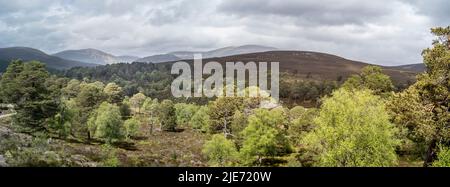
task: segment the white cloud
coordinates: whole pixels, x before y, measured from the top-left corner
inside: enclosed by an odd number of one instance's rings
[[[294,0],[278,1],[273,0],[261,1],[248,0],[244,1],[230,0],[176,0],[164,1],[160,0],[148,1],[141,0],[127,1],[109,0],[105,1],[71,0],[58,1],[48,0],[14,1],[0,0],[0,47],[17,46],[26,46],[38,48],[50,53],[67,49],[96,48],[116,54],[147,55],[179,50],[205,50],[232,45],[257,44],[272,46],[285,49],[308,50],[331,53],[351,59],[386,65],[417,63],[421,62],[420,51],[431,43],[430,27],[448,22],[448,9],[450,2],[442,0],[422,1],[407,1],[403,0],[391,1],[358,1],[354,0],[336,1],[332,0],[320,1],[311,0],[303,1]]]

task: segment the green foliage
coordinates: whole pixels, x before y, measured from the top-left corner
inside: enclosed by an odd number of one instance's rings
[[[240,151],[243,163],[243,164],[248,165],[255,165],[253,164],[261,165],[263,157],[271,157],[279,155],[290,152],[290,146],[286,138],[286,133],[284,128],[287,122],[287,118],[282,110],[274,110],[270,111],[266,109],[257,109],[248,119],[248,125],[242,132],[244,139],[243,145]]]
[[[11,166],[18,167],[57,167],[66,165],[62,156],[56,152],[51,150],[51,146],[49,144],[49,139],[45,138],[46,137],[40,135],[32,139],[30,144],[27,146],[16,145],[16,147],[8,150],[5,154],[6,159],[7,163]]]
[[[435,130],[432,126],[433,122],[433,116],[430,111],[433,106],[422,103],[415,86],[412,86],[402,92],[394,94],[387,103],[387,108],[391,117],[391,121],[398,127],[400,131],[398,135],[399,138],[402,142],[399,151],[408,154],[415,154],[418,156],[422,156],[427,149],[421,144],[427,144],[432,141],[435,135]]]
[[[208,107],[204,106],[200,106],[198,110],[191,119],[189,123],[190,123],[191,127],[194,129],[200,130],[202,132],[209,132],[210,128],[210,120],[208,112]]]
[[[103,84],[99,82],[90,83],[82,82],[80,85],[80,89],[76,97],[70,100],[69,101],[70,108],[75,112],[74,117],[72,121],[73,129],[77,135],[86,134],[88,139],[92,138],[91,137],[90,131],[88,127],[88,121],[92,114],[95,109],[97,109],[100,104],[106,99],[105,95],[103,91]]]
[[[135,63],[119,63],[102,66],[97,66],[96,68],[78,67],[65,71],[64,74],[67,77],[79,79],[87,78],[104,82],[114,82],[121,86],[125,95],[130,96],[140,92],[152,98],[157,98],[160,100],[170,98],[171,94],[170,86],[173,79],[172,75],[170,73],[170,66],[166,66],[166,64],[157,64],[133,62]]]
[[[298,101],[305,102],[309,101],[310,102],[317,103],[321,97],[331,94],[332,91],[339,87],[336,81],[320,81],[322,82],[314,81],[290,81],[291,78],[287,77],[282,77],[280,80],[280,97],[289,101]],[[288,104],[290,103],[285,103]]]
[[[423,50],[423,56],[424,62],[428,70],[417,77],[417,82],[408,89],[403,92],[396,95],[390,103],[389,107],[392,112],[392,117],[394,122],[407,130],[406,136],[410,139],[419,144],[424,144],[428,147],[420,152],[425,155],[424,165],[427,166],[431,164],[436,157],[436,153],[439,152],[437,145],[441,143],[446,144],[450,143],[450,109],[449,105],[450,93],[450,27],[442,28],[432,28],[432,33],[436,35],[437,39],[433,43],[433,47]]]
[[[56,114],[56,115],[51,118],[48,122],[49,126],[49,130],[55,131],[59,136],[61,138],[66,138],[70,135],[72,127],[72,121],[75,114],[74,110],[68,107],[67,101],[66,100],[62,100],[59,106],[59,110]]]
[[[360,75],[354,75],[349,78],[342,86],[343,88],[351,90],[358,89],[368,89],[373,90],[374,94],[379,95],[384,95],[392,91],[393,91],[394,87],[390,77],[382,73],[382,68],[378,66],[367,66],[362,69],[362,71]]]
[[[115,148],[109,144],[103,144],[101,148],[101,154],[102,158],[101,162],[101,166],[106,167],[117,167],[120,165],[120,161],[117,156],[117,152]]]
[[[165,131],[175,131],[176,127],[176,117],[174,105],[172,101],[170,100],[165,100],[163,101],[162,101],[159,107],[158,116],[161,123],[161,129]]]
[[[231,131],[233,134],[233,138],[238,146],[240,147],[241,146],[243,141],[243,137],[241,132],[247,127],[247,116],[243,113],[237,110],[233,116],[231,124]]]
[[[436,160],[431,164],[435,167],[450,167],[450,148],[441,145],[440,147],[439,145],[439,153],[437,155],[437,160]]]
[[[215,133],[218,132],[222,132],[225,134],[230,134],[231,128],[231,124],[234,113],[236,111],[242,110],[243,106],[243,98],[237,97],[219,97],[214,101],[209,103],[208,107],[209,109],[209,114],[211,122],[211,132]]]
[[[159,122],[158,111],[159,113],[159,106],[158,99],[154,99],[148,98],[144,101],[143,107],[144,111],[144,114],[147,119],[148,120],[144,120],[150,125],[150,131],[152,134],[154,125],[158,124]]]
[[[6,71],[2,76],[0,83],[0,95],[2,98],[3,102],[14,104],[17,115],[14,116],[15,123],[23,127],[38,128],[42,128],[45,120],[53,116],[57,110],[57,100],[53,98],[54,94],[52,94],[53,91],[48,89],[46,82],[49,77],[49,73],[45,70],[45,65],[39,62],[33,61],[25,63],[21,61],[13,61],[8,67]]]
[[[231,140],[226,139],[223,134],[217,134],[213,135],[211,140],[206,142],[204,146],[202,151],[203,153],[208,158],[210,166],[232,166],[236,161],[238,153],[234,144]]]
[[[69,81],[66,87],[62,89],[63,95],[67,97],[68,98],[73,98],[77,96],[80,90],[80,88],[81,82],[79,80],[73,79]]]
[[[130,118],[132,114],[131,115],[131,110],[129,104],[126,102],[122,102],[124,103],[119,103],[120,114],[121,114],[123,120],[129,119]]]
[[[303,143],[314,152],[318,154],[318,161],[317,166],[338,166],[342,167],[353,166],[394,166],[397,162],[395,148],[398,142],[395,137],[396,129],[389,121],[389,117],[384,107],[384,101],[377,96],[372,95],[370,91],[366,90],[358,91],[348,91],[345,89],[341,89],[334,92],[332,97],[326,99],[321,107],[319,116],[315,119],[316,128],[303,139]]]
[[[117,105],[106,103],[108,102],[103,102],[95,112],[89,120],[89,128],[96,138],[103,139],[109,143],[124,140],[125,136],[122,119],[121,119],[119,107]]]
[[[134,95],[132,95],[134,96],[130,98],[130,104],[132,108],[133,106],[133,108],[138,110],[137,113],[139,114],[141,113],[141,109],[147,97],[143,94],[142,93],[138,93]]]
[[[132,118],[130,119],[129,119],[124,122],[125,132],[126,138],[129,139],[129,138],[137,136],[139,131],[140,123],[136,118]]]
[[[192,104],[180,103],[178,103],[174,105],[176,112],[176,121],[177,125],[182,126],[188,125],[191,119],[198,110],[200,108],[196,105]]]
[[[121,87],[114,83],[108,83],[104,89],[104,92],[107,98],[107,101],[110,103],[117,104],[121,102],[122,102],[123,98],[123,92]]]
[[[290,123],[288,132],[288,136],[292,144],[298,147],[300,146],[300,142],[301,138],[303,138],[305,134],[311,131],[314,127],[313,120],[317,117],[318,113],[318,110],[314,108],[305,108],[301,106],[296,106],[289,111],[289,115]]]

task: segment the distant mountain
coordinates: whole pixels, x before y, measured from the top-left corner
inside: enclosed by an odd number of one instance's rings
[[[275,51],[278,50],[277,48],[258,45],[242,45],[244,46],[240,46],[234,47],[234,46],[217,49],[209,51],[201,52],[200,52],[178,51],[169,53],[174,55],[182,59],[193,59],[194,54],[198,54],[198,53],[202,54],[203,59],[204,58],[223,57],[227,56],[243,54],[261,52],[271,51]]]
[[[118,63],[119,61],[116,56],[96,49],[88,48],[90,49],[70,50],[62,51],[54,54],[52,55],[62,58],[72,60],[89,63],[99,64],[103,65],[108,64]]]
[[[83,62],[103,65],[116,63],[123,62],[148,62],[157,63],[180,60],[185,59],[193,59],[195,53],[196,54],[201,53],[204,58],[221,57],[242,54],[260,52],[271,51],[278,50],[278,49],[271,47],[256,45],[242,45],[244,46],[230,47],[226,47],[209,51],[199,52],[187,51],[183,51],[173,52],[166,54],[160,54],[141,58],[133,56],[117,56],[95,49],[91,49],[69,50],[63,51],[53,54],[53,55],[61,58]]]
[[[103,65],[116,63],[123,62],[132,62],[139,58],[140,57],[124,55],[125,56],[117,56],[104,52],[100,50],[89,48],[90,49],[70,50],[62,51],[52,55],[57,56],[66,59],[89,63],[99,64]]]
[[[206,52],[195,51],[197,52],[189,51],[177,51],[175,52],[171,52],[168,54],[174,55],[179,58],[182,59],[193,59],[194,54],[202,54]]]
[[[427,69],[426,68],[425,64],[421,63],[419,64],[413,64],[397,66],[392,67],[392,68],[400,70],[408,71],[419,72],[423,72]]]
[[[181,60],[182,59],[172,54],[161,54],[159,55],[155,55],[142,58],[135,60],[137,62],[148,62],[157,63],[173,61]]]
[[[49,55],[39,50],[31,48],[25,47],[12,47],[10,48],[0,48],[0,70],[2,73],[9,63],[13,60],[20,59],[24,61],[28,61],[35,60],[42,62],[46,64],[48,68],[61,70],[62,69],[67,69],[79,66],[84,67],[88,67],[97,66],[94,64],[84,63],[79,61],[69,60],[54,56]]]
[[[123,56],[116,56],[117,60],[120,62],[133,62],[141,57],[133,56],[129,56],[125,55]]]

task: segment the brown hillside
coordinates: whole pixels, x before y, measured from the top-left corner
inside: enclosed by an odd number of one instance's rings
[[[311,79],[322,80],[338,80],[340,76],[345,80],[350,75],[355,74],[360,72],[362,68],[371,64],[346,59],[341,57],[329,54],[323,53],[303,51],[271,51],[267,52],[253,53],[223,57],[204,59],[203,64],[210,61],[216,61],[222,64],[226,62],[257,62],[280,62],[280,72],[289,73],[301,78],[305,78],[307,77]],[[406,84],[415,80],[415,76],[418,72],[403,70],[393,67],[381,67],[384,69],[385,73],[389,75],[397,85]],[[186,60],[186,62],[192,63],[192,60]]]

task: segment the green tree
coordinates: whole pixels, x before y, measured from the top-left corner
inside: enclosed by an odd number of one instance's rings
[[[122,103],[119,103],[120,111],[121,115],[123,120],[129,119],[132,116],[130,107],[129,102],[126,102],[124,98],[124,102],[123,100]]]
[[[54,116],[48,121],[49,127],[50,130],[54,131],[58,134],[60,138],[66,138],[71,134],[72,122],[74,115],[74,110],[70,108],[69,109],[68,101],[66,100],[62,100],[59,106],[59,109],[55,116]]]
[[[80,88],[81,82],[79,80],[73,79],[69,81],[66,87],[62,89],[63,95],[67,97],[68,98],[73,98],[77,96],[80,90]]]
[[[222,134],[216,134],[214,135],[213,135],[211,140],[207,141],[204,145],[202,152],[208,158],[210,166],[231,166],[236,163],[238,153],[234,144],[231,140],[226,139]]]
[[[425,155],[424,166],[429,166],[437,158],[438,148],[438,144],[448,144],[450,141],[450,109],[449,105],[450,87],[450,26],[445,28],[440,27],[432,29],[432,33],[436,35],[437,39],[433,41],[432,48],[425,49],[422,54],[427,71],[417,77],[417,82],[405,91],[394,97],[389,107],[392,111],[393,119],[395,123],[407,128],[409,137],[414,141],[418,143],[424,143],[427,147],[423,152]]]
[[[247,116],[243,113],[239,111],[236,111],[233,116],[231,124],[231,130],[233,133],[233,138],[238,146],[238,147],[242,146],[243,140],[244,137],[243,137],[241,132],[247,127]]]
[[[110,143],[123,140],[125,137],[124,129],[119,107],[117,105],[106,103],[108,102],[103,102],[91,117],[88,123],[91,130],[96,130],[92,132],[95,136],[97,138],[103,139]]]
[[[393,91],[394,87],[390,78],[390,77],[382,73],[382,68],[378,66],[371,66],[371,65],[363,68],[361,74],[352,76],[341,86],[344,88],[352,90],[353,89],[368,89],[373,90],[375,94],[380,95],[382,95],[390,92]]]
[[[73,124],[77,124],[77,126],[74,126],[75,130],[78,134],[86,134],[87,138],[90,139],[91,135],[87,124],[88,120],[91,116],[91,114],[105,99],[105,93],[104,95],[102,84],[98,82],[92,83],[88,83],[84,82],[80,84],[80,89],[77,95],[73,100],[72,107],[76,108],[77,113],[75,118],[73,118],[77,121]]]
[[[159,106],[158,117],[161,124],[161,129],[165,131],[175,131],[176,127],[176,117],[174,105],[172,101],[170,100],[163,100]]]
[[[134,95],[132,95],[134,96],[130,98],[130,103],[133,108],[138,110],[137,113],[139,114],[141,113],[141,109],[147,97],[142,93],[138,93]]]
[[[154,99],[148,98],[144,101],[143,107],[145,116],[147,118],[146,123],[147,121],[150,126],[150,133],[153,133],[154,126],[159,123],[158,113],[159,109],[159,106],[158,99]]]
[[[209,109],[209,114],[211,122],[211,132],[215,133],[216,132],[222,132],[227,136],[232,133],[231,130],[231,124],[233,116],[235,111],[240,110],[242,110],[243,106],[243,98],[237,97],[219,97],[214,101],[209,103],[208,107]]]
[[[334,92],[330,98],[326,98],[320,110],[320,114],[315,120],[316,128],[304,138],[302,142],[312,151],[318,154],[318,161],[315,165],[322,166],[337,166],[341,167],[354,166],[394,166],[397,162],[397,157],[395,151],[398,142],[395,137],[396,129],[394,125],[390,123],[388,114],[385,110],[384,101],[378,96],[372,95],[370,90],[350,91],[345,89],[341,89]]]
[[[309,132],[314,128],[313,120],[317,117],[318,113],[318,110],[314,108],[305,108],[301,106],[296,106],[289,111],[289,115],[290,123],[288,132],[288,136],[293,145],[294,145],[299,148],[301,138]]]
[[[23,127],[38,128],[44,128],[44,121],[55,115],[58,109],[58,102],[57,98],[54,98],[53,90],[50,90],[45,83],[49,77],[49,73],[45,70],[45,65],[39,62],[35,61],[24,63],[21,61],[13,61],[8,67],[6,71],[2,76],[0,83],[0,92],[3,102],[6,102],[15,105],[15,109],[17,113],[14,117],[15,123]]]
[[[208,112],[208,107],[204,106],[200,106],[198,110],[191,119],[189,123],[190,123],[192,128],[195,129],[197,129],[203,132],[209,132],[210,128],[210,120]]]
[[[107,101],[110,103],[117,104],[121,102],[122,102],[124,94],[123,96],[123,93],[122,88],[118,85],[114,83],[108,83],[104,89],[104,92],[107,98]]]
[[[254,165],[252,164],[262,165],[262,159],[266,157],[271,157],[279,155],[290,152],[290,146],[286,138],[285,130],[284,132],[283,128],[287,122],[287,117],[283,114],[282,110],[277,110],[257,109],[248,119],[248,126],[242,131],[242,135],[244,139],[243,145],[240,151],[243,163],[243,164],[248,165]]]
[[[129,119],[124,122],[125,134],[127,139],[137,136],[139,131],[140,124],[139,120],[135,119],[136,118],[132,118],[130,119]]]
[[[178,103],[174,105],[176,112],[176,121],[177,125],[181,126],[188,125],[188,124],[193,116],[197,111],[199,107],[193,104],[179,103]]]

